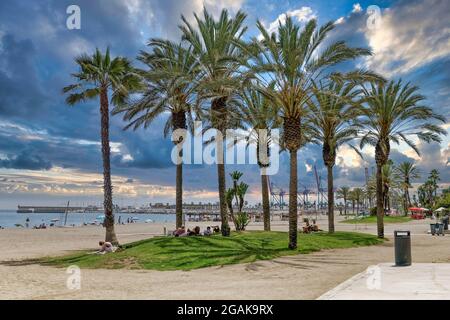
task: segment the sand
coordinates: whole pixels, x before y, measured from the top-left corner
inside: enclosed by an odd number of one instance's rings
[[[304,255],[299,255],[280,258],[270,261],[259,261],[254,263],[205,268],[189,271],[115,270],[81,270],[81,290],[69,290],[65,284],[69,276],[65,269],[13,262],[17,260],[62,254],[81,249],[95,249],[97,241],[103,238],[104,228],[94,226],[75,228],[59,228],[43,230],[28,230],[18,229],[0,230],[0,242],[2,246],[0,254],[0,299],[196,299],[314,299],[371,265],[392,262],[394,253],[392,235],[394,229],[406,229],[412,232],[412,253],[414,262],[450,262],[450,236],[434,237],[426,233],[429,227],[430,220],[386,225],[386,235],[392,240],[378,246],[330,250]],[[121,244],[147,238],[163,232],[164,224],[154,224],[117,225],[116,231]],[[336,230],[375,233],[376,225],[351,225],[338,222]],[[287,222],[273,222],[273,230],[287,230]],[[248,229],[262,229],[262,223],[253,223]],[[319,218],[320,227],[326,227],[326,216]],[[207,223],[189,223],[190,227],[198,224],[203,227]],[[172,225],[166,224],[166,229],[172,229]]]

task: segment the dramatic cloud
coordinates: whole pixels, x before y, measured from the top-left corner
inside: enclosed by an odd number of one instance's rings
[[[378,27],[366,30],[365,34],[374,54],[367,62],[367,66],[387,76],[403,74],[439,58],[448,56],[450,52],[450,29],[448,23],[448,14],[450,10],[450,2],[443,0],[430,0],[428,1],[404,1],[395,6],[383,10]]]
[[[166,37],[178,41],[181,13],[193,23],[193,13],[201,14],[204,5],[216,18],[224,7],[233,13],[241,9],[248,13],[248,37],[260,34],[254,24],[259,17],[271,32],[290,15],[297,22],[303,25],[309,20],[315,18],[321,23],[330,20],[335,22],[336,27],[330,35],[329,41],[344,40],[351,46],[371,48],[375,53],[372,57],[338,65],[336,69],[347,70],[356,66],[371,68],[390,78],[400,77],[419,85],[430,106],[450,118],[450,32],[448,26],[450,8],[448,2],[442,0],[379,2],[382,15],[381,26],[377,29],[367,29],[368,14],[365,2],[346,1],[337,3],[318,1],[305,5],[298,1],[236,0],[151,1],[143,0],[74,1],[81,8],[81,30],[66,29],[66,7],[74,2],[70,0],[44,0],[37,2],[18,0],[0,2],[0,195],[4,200],[0,205],[12,207],[18,203],[47,204],[53,199],[62,203],[70,199],[77,199],[81,202],[101,202],[102,180],[98,101],[94,100],[71,107],[65,104],[61,88],[74,80],[69,76],[78,69],[73,58],[82,53],[91,53],[97,47],[103,50],[109,46],[113,55],[123,55],[133,60],[150,37]],[[175,172],[170,156],[173,144],[162,136],[166,119],[164,115],[146,130],[123,131],[124,123],[119,115],[111,118],[112,167],[115,199],[131,199],[135,202],[173,202],[175,179]],[[449,181],[450,137],[446,137],[441,144],[419,144],[423,156],[418,157],[404,146],[394,146],[391,157],[394,161],[415,160],[423,173],[438,167],[444,180]],[[185,201],[217,201],[217,175],[215,166],[191,165],[184,168]],[[365,149],[363,161],[350,149],[344,147],[340,151],[335,169],[336,185],[364,185],[364,167],[371,171],[374,166],[372,149]],[[299,190],[316,188],[314,166],[318,172],[322,186],[326,184],[326,173],[321,154],[321,147],[309,145],[298,152]],[[249,202],[260,202],[260,179],[258,167],[254,165],[229,165],[226,171],[239,170],[244,172],[245,181],[250,184]],[[288,189],[289,171],[289,159],[286,153],[280,155],[280,172],[270,179],[278,188]]]

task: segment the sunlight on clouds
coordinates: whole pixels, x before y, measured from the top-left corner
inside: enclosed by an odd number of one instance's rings
[[[28,193],[45,194],[49,196],[59,195],[76,196],[97,196],[99,197],[103,195],[103,177],[101,174],[89,173],[85,173],[78,170],[54,167],[47,171],[34,171],[26,170],[4,169],[0,171],[0,193]],[[152,198],[156,199],[166,197],[175,197],[175,187],[169,186],[154,185],[145,183],[124,177],[112,175],[113,189],[114,196],[129,198]],[[214,200],[217,196],[217,192],[199,189],[193,190],[186,189],[183,193],[186,199],[198,200],[207,199]]]
[[[436,59],[447,56],[450,52],[450,28],[448,25],[448,19],[442,17],[446,10],[444,1],[431,5],[424,3],[409,3],[405,5],[408,7],[397,7],[385,9],[382,13],[380,27],[371,29],[366,29],[365,35],[374,53],[374,55],[366,59],[366,67],[371,68],[376,71],[389,77],[400,74],[403,74],[428,63]],[[422,12],[420,19],[413,12]]]
[[[337,165],[345,167],[362,167],[366,164],[364,164],[364,160],[351,148],[345,145],[344,145],[339,148],[337,156],[337,162],[336,160]]]
[[[270,22],[268,26],[263,22],[264,27],[266,28],[269,34],[277,31],[279,24],[285,24],[287,17],[291,17],[295,19],[294,20],[303,24],[307,22],[312,19],[316,19],[317,16],[310,7],[301,7],[300,9],[290,10],[285,13],[280,14],[275,21]],[[258,38],[261,39],[262,35],[259,35]]]

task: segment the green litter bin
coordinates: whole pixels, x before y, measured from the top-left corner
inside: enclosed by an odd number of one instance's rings
[[[411,256],[411,240],[410,231],[394,231],[395,247],[395,266],[410,266],[412,261]]]

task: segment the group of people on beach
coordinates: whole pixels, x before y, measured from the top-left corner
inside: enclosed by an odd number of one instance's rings
[[[197,226],[192,230],[188,229],[186,230],[185,226],[181,226],[183,227],[178,228],[174,231],[173,231],[172,235],[176,237],[197,236],[201,236],[201,235],[205,236],[209,236],[213,234],[213,233],[217,233],[220,232],[220,228],[218,226],[210,227],[212,226],[207,226],[207,227],[202,233],[199,226]]]

